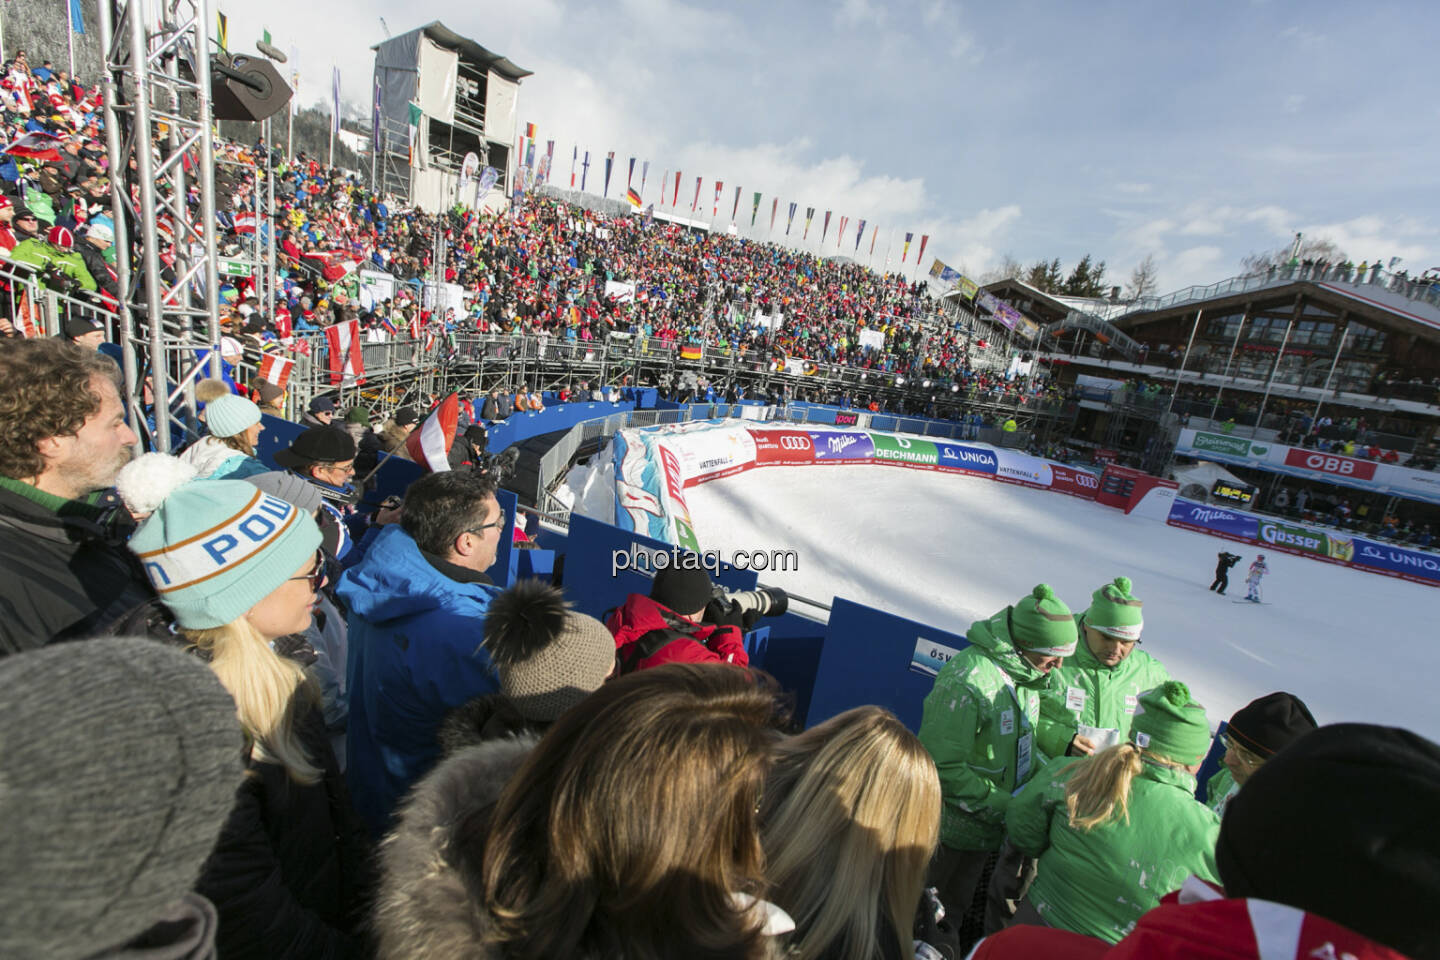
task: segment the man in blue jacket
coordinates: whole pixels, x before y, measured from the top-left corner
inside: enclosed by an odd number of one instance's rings
[[[377,837],[387,829],[392,812],[410,788],[438,760],[437,730],[446,713],[475,697],[499,690],[488,655],[482,647],[486,611],[497,590],[484,572],[494,563],[501,536],[508,535],[492,481],[467,470],[427,474],[408,489],[400,523],[383,527],[359,564],[344,573],[336,590],[348,608],[350,717],[347,738],[347,778],[355,808]]]

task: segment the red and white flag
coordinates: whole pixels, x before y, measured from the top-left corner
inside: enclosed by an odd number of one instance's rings
[[[343,384],[361,384],[365,382],[364,369],[358,319],[325,328],[328,345],[328,362],[332,386]]]
[[[262,357],[259,367],[259,373],[260,379],[270,382],[280,389],[285,389],[295,363],[293,359],[287,358],[274,353],[267,353]]]
[[[256,214],[252,212],[242,212],[236,214],[234,220],[234,230],[237,235],[251,235],[255,234],[257,230],[258,218]]]
[[[448,455],[453,444],[458,425],[458,394],[452,393],[434,409],[418,429],[414,430],[406,440],[406,449],[412,460],[432,472],[441,472],[450,470]]]
[[[44,161],[60,161],[59,147],[65,142],[60,138],[44,132],[33,132],[24,135],[0,149],[2,151],[16,157]]]

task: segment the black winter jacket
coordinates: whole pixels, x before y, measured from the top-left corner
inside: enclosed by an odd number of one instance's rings
[[[297,729],[308,756],[324,769],[321,781],[313,785],[298,784],[276,763],[249,758],[247,776],[237,791],[236,803],[195,889],[214,903],[220,916],[217,944],[220,960],[235,958],[331,960],[364,956],[369,952],[356,931],[364,913],[370,873],[369,856],[317,708],[308,704],[298,707]]]
[[[36,648],[51,642],[90,637],[104,633],[118,620],[154,595],[138,562],[124,544],[135,525],[110,494],[92,509],[78,503],[59,514],[12,490],[0,486],[0,655]]]

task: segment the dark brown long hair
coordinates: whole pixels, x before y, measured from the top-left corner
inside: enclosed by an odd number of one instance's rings
[[[456,851],[473,863],[481,862],[484,908],[489,916],[493,941],[507,957],[622,957],[644,960],[681,956],[703,960],[743,960],[761,955],[760,916],[737,908],[732,893],[763,896],[763,858],[755,820],[777,717],[776,686],[766,675],[723,664],[675,664],[620,677],[562,715],[506,787],[491,816],[483,850]]]

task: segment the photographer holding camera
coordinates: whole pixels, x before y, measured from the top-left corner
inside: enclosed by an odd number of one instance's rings
[[[730,596],[715,587],[705,570],[671,566],[655,573],[649,597],[634,593],[606,619],[606,625],[615,638],[620,671],[626,673],[674,662],[714,662],[748,666],[748,658],[743,645],[743,634],[758,616],[783,614],[786,604],[784,593],[768,590]]]
[[[1217,555],[1218,561],[1215,574],[1215,578],[1209,589],[1223,596],[1228,585],[1228,571],[1242,558],[1238,555],[1221,550]]]

